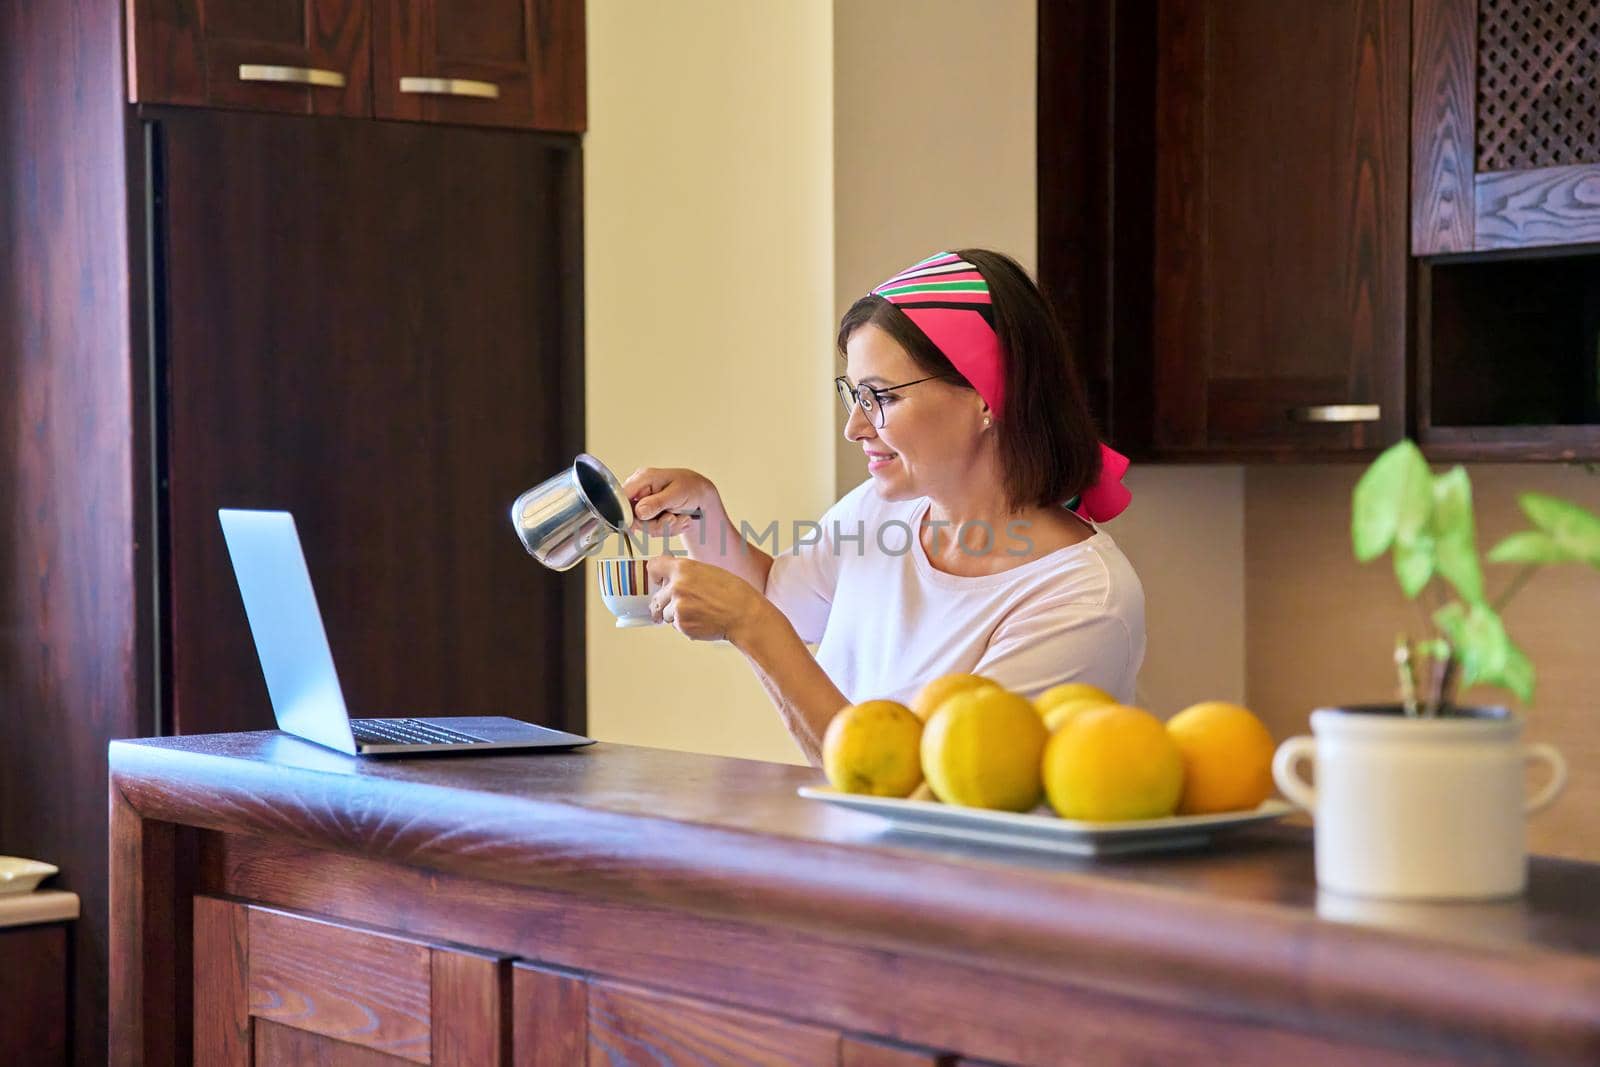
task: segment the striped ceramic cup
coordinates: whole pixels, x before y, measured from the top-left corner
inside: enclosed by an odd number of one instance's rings
[[[603,558],[595,560],[600,593],[606,606],[617,618],[616,627],[623,628],[655,625],[650,608],[650,593],[647,578],[646,559],[619,557],[615,558]]]

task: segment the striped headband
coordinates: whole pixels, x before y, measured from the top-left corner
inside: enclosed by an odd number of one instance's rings
[[[994,323],[992,299],[988,284],[976,267],[953,252],[944,251],[924,259],[875,287],[871,292],[896,305],[943,354],[989,406],[997,419],[1002,415],[1004,397],[1004,358]],[[1100,479],[1064,506],[1096,522],[1108,521],[1126,509],[1132,496],[1121,480],[1130,465],[1128,459],[1102,442]]]
[[[988,285],[976,267],[953,252],[942,252],[926,258],[874,288],[872,292],[897,306],[963,375],[998,418],[1002,411],[1004,396],[1003,360],[1000,343],[994,328],[992,301]]]

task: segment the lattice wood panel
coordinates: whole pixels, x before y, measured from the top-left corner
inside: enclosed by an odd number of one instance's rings
[[[1487,172],[1600,162],[1600,0],[1478,0],[1477,172]]]

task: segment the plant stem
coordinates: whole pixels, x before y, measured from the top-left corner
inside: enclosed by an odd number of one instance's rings
[[[1435,661],[1431,689],[1431,694],[1424,716],[1430,718],[1437,717],[1450,705],[1453,695],[1451,691],[1454,685],[1457,661],[1452,649],[1442,661]]]
[[[1409,642],[1405,634],[1401,632],[1398,636],[1394,655],[1400,683],[1400,689],[1405,712],[1408,717],[1416,717],[1419,711],[1418,707],[1415,672]]]
[[[1519,571],[1499,597],[1490,606],[1498,614],[1512,598],[1526,583],[1539,568],[1539,563],[1528,563]]]

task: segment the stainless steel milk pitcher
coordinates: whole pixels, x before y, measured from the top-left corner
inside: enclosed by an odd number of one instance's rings
[[[620,482],[604,464],[587,453],[578,455],[571,467],[520,494],[511,507],[511,522],[527,551],[539,562],[556,571],[566,571],[602,548],[606,538],[614,532],[626,537],[634,518],[631,505],[623,493]]]

